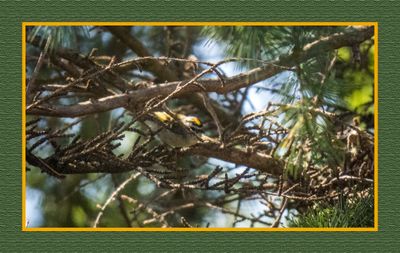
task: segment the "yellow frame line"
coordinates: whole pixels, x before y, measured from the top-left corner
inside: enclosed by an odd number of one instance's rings
[[[22,113],[22,153],[22,208],[22,227],[25,228],[26,224],[25,217],[26,219],[26,208],[25,204],[26,198],[26,162],[25,160],[26,156],[26,116],[25,112],[26,100],[26,72],[26,44],[25,46],[26,30],[25,25],[22,25],[22,107],[21,105]]]
[[[350,25],[359,26],[376,26],[378,22],[140,22],[142,21],[134,22],[96,22],[86,21],[78,22],[80,21],[68,22],[21,22],[26,26],[66,26],[83,26],[87,25],[108,26],[122,26],[126,25],[145,26],[167,26],[171,25],[192,26],[254,26],[346,26]]]
[[[287,231],[310,232],[374,232],[378,231],[378,138],[378,22],[93,22],[83,21],[81,22],[22,22],[22,153],[22,231],[32,232],[61,231],[101,232],[112,231],[139,231],[143,232],[156,231],[184,231],[188,232],[205,231],[211,232],[216,231],[255,232],[253,231],[274,232],[283,232]],[[167,26],[171,25],[192,26],[346,26],[351,25],[358,26],[374,26],[374,107],[374,167],[375,171],[374,176],[374,227],[368,228],[90,228],[54,227],[28,228],[26,222],[26,163],[25,159],[26,155],[26,115],[25,111],[26,97],[26,26],[88,26],[90,25],[105,26],[115,26],[132,25],[139,26]]]
[[[73,232],[163,232],[167,231],[176,232],[290,232],[355,232],[373,232],[378,231],[374,228],[123,228],[117,227],[103,228],[105,227],[100,228],[80,227],[81,228],[68,227],[64,228],[60,227],[41,227],[39,228],[24,228],[23,231],[32,232],[62,232],[66,231]]]
[[[378,97],[378,45],[379,41],[378,36],[378,22],[374,26],[374,37],[375,35],[374,44],[374,167],[375,171],[374,176],[374,226],[378,231],[378,197],[378,151],[378,123],[378,106],[379,102]]]

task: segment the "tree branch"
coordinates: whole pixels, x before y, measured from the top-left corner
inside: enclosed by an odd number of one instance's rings
[[[281,175],[283,170],[283,163],[279,160],[272,157],[271,155],[260,152],[246,152],[246,150],[242,148],[238,148],[222,147],[219,144],[206,142],[204,143],[200,143],[194,146],[184,149],[183,154],[199,155],[207,157],[212,157],[236,164],[243,165],[247,167],[254,168],[262,172],[271,174],[277,176]]]
[[[223,85],[219,79],[210,79],[198,80],[196,85],[189,85],[175,94],[172,98],[181,97],[192,93],[201,91],[210,92],[215,92],[222,94],[255,84],[256,83],[271,77],[283,71],[290,69],[294,62],[299,60],[304,61],[313,57],[317,54],[322,52],[336,49],[345,46],[349,46],[355,43],[359,43],[373,36],[373,27],[360,27],[319,39],[305,46],[300,55],[290,55],[282,57],[276,62],[269,63],[251,70],[226,79]],[[177,82],[170,82],[161,84],[144,89],[136,90],[129,93],[115,95],[102,98],[95,101],[90,100],[69,106],[43,107],[30,108],[26,114],[61,117],[77,117],[89,114],[102,112],[129,105],[132,106],[139,105],[151,99],[156,95],[164,98],[189,81],[179,81]]]

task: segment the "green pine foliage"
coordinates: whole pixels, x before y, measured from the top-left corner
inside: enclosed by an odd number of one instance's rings
[[[289,227],[310,227],[314,228],[329,227],[333,228],[338,227],[350,228],[351,227],[374,227],[374,202],[373,195],[370,194],[366,197],[357,199],[350,203],[349,202],[342,207],[339,203],[335,205],[317,204],[317,208],[310,208],[307,212],[296,217],[290,220],[288,224]]]
[[[86,38],[90,37],[89,32],[89,28],[86,26],[57,26],[53,27],[47,26],[35,26],[29,33],[27,39],[31,41],[38,38],[40,39],[40,44],[46,43],[46,46],[45,46],[49,53],[51,53],[55,50],[62,47],[69,48],[75,48],[79,43],[79,38]]]

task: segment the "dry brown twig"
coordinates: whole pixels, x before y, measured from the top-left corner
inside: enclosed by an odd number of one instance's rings
[[[105,202],[100,208],[100,211],[96,217],[95,222],[94,220],[93,226],[95,229],[98,225],[100,220],[104,213],[104,211],[106,208],[115,198],[124,188],[128,183],[134,180],[141,175],[139,174],[141,173],[134,173],[136,174],[131,174],[131,176],[118,186],[118,188],[114,191],[112,193]]]

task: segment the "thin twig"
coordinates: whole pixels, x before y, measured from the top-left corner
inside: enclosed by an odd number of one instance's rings
[[[283,214],[285,210],[288,203],[288,198],[283,197],[283,202],[279,211],[279,215],[278,216],[275,220],[273,224],[270,226],[274,228],[279,227],[280,221]]]
[[[131,181],[136,179],[140,174],[141,173],[134,173],[136,174],[131,174],[131,176],[119,185],[119,187],[113,192],[112,193],[100,209],[100,211],[97,216],[93,224],[93,227],[96,228],[106,208],[114,199],[117,194],[124,189],[125,186]]]
[[[204,105],[212,117],[217,127],[218,132],[219,136],[219,140],[222,144],[223,140],[222,135],[224,130],[216,113],[209,99],[207,94],[205,92],[201,92],[200,94],[203,99],[203,101]]]

